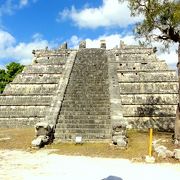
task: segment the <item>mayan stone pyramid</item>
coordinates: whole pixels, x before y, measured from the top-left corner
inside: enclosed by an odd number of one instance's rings
[[[16,77],[13,82],[7,85],[3,93],[0,97],[0,123],[1,127],[32,127],[38,122],[47,122],[55,126],[55,138],[61,141],[71,141],[77,136],[81,136],[86,140],[110,140],[115,133],[114,130],[116,126],[121,127],[141,129],[146,129],[150,127],[162,131],[172,131],[174,127],[178,98],[178,82],[177,75],[175,70],[170,70],[164,60],[158,60],[152,48],[147,48],[139,46],[129,46],[122,43],[119,48],[107,50],[105,42],[102,42],[100,48],[86,48],[85,42],[82,42],[78,50],[74,49],[67,49],[66,44],[55,50],[37,50],[33,52],[34,56],[32,64],[24,68],[23,72]]]

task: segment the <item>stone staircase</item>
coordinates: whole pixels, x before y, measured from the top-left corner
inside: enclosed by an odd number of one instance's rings
[[[175,70],[170,70],[165,62],[157,60],[156,56],[152,48],[148,48],[137,46],[128,46],[124,45],[119,48],[108,50],[102,49],[106,47],[95,49],[86,49],[83,44],[79,50],[65,49],[48,50],[48,49],[35,51],[35,58],[33,64],[25,68],[23,72],[16,77],[13,82],[6,86],[4,93],[0,95],[0,123],[1,127],[31,127],[40,121],[48,123],[56,126],[55,133],[55,137],[57,141],[74,141],[77,136],[81,136],[86,141],[94,141],[109,140],[121,135],[120,129],[127,128],[146,129],[150,127],[162,131],[173,131],[178,101],[178,78]]]
[[[70,76],[69,83],[66,90],[60,113],[56,127],[55,138],[61,140],[75,140],[75,136],[82,136],[83,140],[90,140],[111,139],[111,131],[110,108],[109,91],[108,72],[108,68],[107,57],[105,54],[105,50],[101,49],[82,49],[78,51],[75,61],[73,69]]]

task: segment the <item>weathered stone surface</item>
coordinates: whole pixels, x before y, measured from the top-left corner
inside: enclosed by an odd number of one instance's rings
[[[45,83],[50,84],[58,84],[60,77],[61,79],[62,74],[40,74],[42,73],[36,74],[31,74],[23,73],[18,75],[17,75],[13,82],[10,84],[41,84]]]
[[[128,83],[120,83],[119,85],[120,89],[120,93],[125,94],[151,94],[153,92],[155,94],[160,94],[158,93],[167,94],[176,94],[178,88],[178,84],[175,82],[156,82],[150,83],[152,82],[139,83],[135,83],[129,82],[131,83],[126,82]]]
[[[176,159],[180,160],[180,149],[175,149],[174,151],[174,155]]]
[[[45,119],[46,114],[48,114],[54,92],[57,88],[60,81],[62,77],[66,63],[66,59],[68,58],[70,52],[62,50],[55,51],[59,54],[56,56],[49,50],[44,51],[39,51],[35,52],[35,56],[36,63],[24,69],[24,71],[15,78],[13,82],[6,87],[3,94],[0,97],[0,121],[1,127],[21,127],[34,126],[37,122],[42,121]],[[45,57],[41,54],[46,54],[46,57]]]
[[[158,143],[161,142],[161,139],[160,139],[158,140],[153,141],[153,147],[155,152],[157,153],[158,157],[164,158],[164,159],[168,157],[172,157],[170,158],[174,157],[174,152],[169,150],[168,149],[168,148]]]
[[[139,83],[146,82],[177,82],[177,75],[175,71],[169,70],[165,70],[167,71],[154,71],[156,72],[150,71],[138,71],[140,72],[134,71],[128,71],[118,72],[118,79],[119,83],[128,82],[141,82]]]
[[[121,97],[121,101],[123,105],[143,105],[147,104],[152,105],[164,105],[169,104],[177,106],[178,101],[178,97],[177,94],[121,94],[120,97]]]
[[[60,47],[60,49],[67,49],[68,47],[67,42],[63,43]]]
[[[33,147],[38,147],[42,146],[43,142],[41,137],[37,137],[39,138],[34,139],[31,143]]]
[[[126,136],[119,135],[117,136],[113,136],[112,140],[113,144],[117,145],[121,147],[126,147],[127,145],[127,140]]]
[[[109,95],[108,82],[108,70],[107,57],[104,50],[96,49],[82,49],[78,51],[72,71],[70,76],[69,83],[66,90],[64,97],[64,101],[62,102],[62,106],[58,120],[58,123],[56,127],[55,137],[56,137],[62,140],[74,140],[76,136],[81,136],[85,140],[106,139],[110,139],[111,135],[110,120]]]
[[[48,94],[52,94],[52,92],[53,92],[57,89],[58,85],[59,84],[9,84],[6,86],[6,90],[5,88],[4,93],[9,94],[13,94],[18,95],[22,94],[24,95],[39,94],[43,94],[41,95]]]
[[[83,47],[78,50],[67,49],[67,43],[61,49],[51,50],[47,49],[34,51],[33,64],[25,68],[23,72],[16,77],[13,82],[8,85],[0,99],[0,121],[1,127],[20,127],[31,126],[40,121],[47,122],[56,126],[56,138],[62,140],[73,140],[77,136],[82,136],[84,140],[109,140],[116,139],[116,143],[123,146],[127,140],[126,137],[126,128],[136,128],[141,129],[151,127],[161,131],[172,131],[174,127],[175,116],[178,99],[178,79],[175,71],[169,69],[165,61],[158,61],[152,49],[138,46],[128,46],[122,43],[121,48],[117,48],[109,50],[105,49],[105,44],[96,49],[89,49],[85,48],[85,44],[79,44]]]
[[[81,41],[79,45],[79,49],[87,48],[86,47],[86,41],[84,40],[82,41]]]
[[[128,62],[124,63],[123,62],[121,63],[117,63],[117,70],[119,71],[123,71],[123,72],[127,71],[129,72],[134,71],[138,72],[139,71],[154,71],[161,70],[165,71],[163,70],[168,70],[168,67],[166,63],[164,62],[154,61],[156,62],[133,62],[133,60],[130,64],[130,62],[126,63]]]
[[[179,109],[180,111],[179,102],[177,108],[176,112],[175,127],[175,138],[174,136],[175,144],[179,146],[180,146],[180,113]]]
[[[128,122],[127,123],[127,127],[130,129],[134,128],[137,129],[149,129],[147,128],[152,127],[154,129],[161,131],[168,131],[172,132],[174,131],[174,127],[175,117],[173,116],[151,117],[138,117],[130,116],[128,117],[124,116],[124,121]]]
[[[100,40],[100,48],[105,49],[106,49],[106,41],[104,40]]]
[[[46,65],[48,64],[44,65],[37,64],[35,65],[31,66],[33,65],[26,66],[24,70],[23,69],[23,73],[36,74],[61,74],[63,71],[63,66],[65,65],[48,65],[50,64]]]

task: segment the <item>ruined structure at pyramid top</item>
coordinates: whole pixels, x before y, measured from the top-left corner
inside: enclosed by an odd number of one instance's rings
[[[120,40],[120,44],[111,49],[107,49],[106,41],[107,40],[100,40],[99,46],[99,50],[100,49],[106,49],[109,51],[114,50],[124,50],[126,49],[136,51],[137,55],[139,53],[141,54],[142,52],[151,55],[149,54],[154,54],[156,52],[156,48],[152,48],[146,47],[142,45],[128,45],[123,42],[125,41]],[[32,53],[37,57],[43,55],[44,55],[51,52],[52,53],[58,53],[56,52],[65,50],[64,51],[68,50],[73,51],[73,50],[76,51],[78,50],[77,48],[69,48],[67,42],[65,42],[58,47],[60,48],[54,49],[49,49],[47,46],[45,49],[41,49],[33,50]],[[91,47],[87,48],[86,41],[84,40],[80,41],[79,44],[79,50],[82,49],[86,49],[84,48],[91,49]],[[98,48],[94,48],[94,49],[98,49]],[[130,53],[132,53],[131,51]]]

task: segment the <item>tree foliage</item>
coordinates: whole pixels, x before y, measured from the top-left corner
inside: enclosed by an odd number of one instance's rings
[[[136,24],[135,31],[136,37],[145,37],[147,43],[151,42],[152,40],[161,41],[167,48],[170,42],[176,43],[180,43],[180,1],[178,0],[128,0],[129,4],[129,7],[131,11],[131,15],[134,16],[140,15],[144,17],[143,21]]]
[[[18,63],[14,62],[12,62],[6,65],[6,70],[2,69],[0,69],[0,93],[2,93],[6,85],[7,84],[13,81],[13,80],[18,73],[22,72],[22,71],[24,67],[25,66]]]

